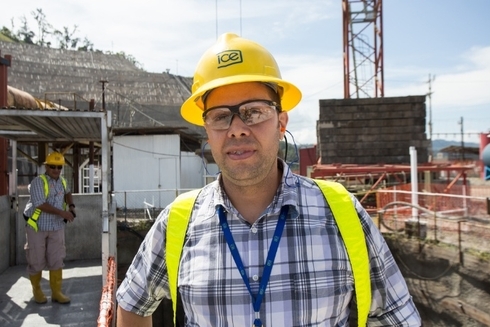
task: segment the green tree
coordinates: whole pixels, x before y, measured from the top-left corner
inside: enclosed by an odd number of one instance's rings
[[[141,69],[143,69],[143,65],[139,62],[138,62],[134,56],[130,54],[126,54],[124,51],[119,51],[121,52],[114,53],[111,51],[106,51],[105,54],[114,55],[118,56],[125,59],[129,61],[137,67]]]
[[[280,142],[279,145],[279,153],[278,155],[288,163],[290,164],[290,168],[293,169],[298,169],[299,165],[299,150],[297,145],[295,144],[291,144],[284,142]]]
[[[38,39],[36,43],[37,45],[50,47],[51,43],[45,39],[48,35],[52,34],[52,30],[53,28],[51,24],[47,22],[46,17],[41,8],[39,8],[32,12],[31,13],[38,25]]]
[[[44,47],[51,47],[52,41],[51,43],[50,38],[55,38],[58,43],[58,49],[75,49],[79,51],[96,52],[104,53],[100,50],[94,49],[94,45],[86,36],[82,42],[81,38],[76,36],[78,26],[74,25],[72,29],[66,26],[59,30],[55,28],[48,22],[45,14],[41,8],[37,8],[36,10],[31,12],[31,14],[37,23],[38,33],[36,41],[35,39],[36,35],[29,26],[25,16],[21,17],[21,27],[16,31],[14,27],[14,21],[12,18],[12,29],[3,26],[0,33],[4,35],[15,42],[18,42],[38,45]],[[119,56],[129,61],[137,67],[143,70],[143,65],[137,61],[135,57],[122,51],[115,53],[110,52],[112,51],[106,51],[105,54],[113,54]]]
[[[15,42],[20,42],[19,38],[14,34],[11,30],[4,26],[0,31],[0,33],[7,37],[8,38]]]
[[[34,39],[35,33],[29,28],[27,20],[25,16],[24,16],[20,18],[21,20],[21,26],[18,32],[17,33],[18,38],[23,42],[29,44],[34,44],[33,37]]]
[[[58,45],[60,49],[76,49],[77,45],[80,40],[80,38],[78,37],[74,37],[75,34],[78,27],[77,25],[74,25],[73,29],[71,32],[68,27],[63,27],[63,31],[55,30],[53,34],[57,37],[58,43],[59,41]]]
[[[93,43],[86,38],[88,37],[85,37],[83,41],[83,45],[77,49],[79,51],[92,52],[94,51],[93,47]]]

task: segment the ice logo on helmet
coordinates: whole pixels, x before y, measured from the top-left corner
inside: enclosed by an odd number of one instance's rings
[[[243,62],[242,52],[239,50],[226,50],[228,51],[224,51],[217,54],[218,64],[218,69],[221,68],[227,67],[231,65],[238,64]]]

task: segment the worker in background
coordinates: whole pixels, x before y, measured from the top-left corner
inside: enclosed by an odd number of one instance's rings
[[[38,304],[46,303],[47,299],[41,288],[42,271],[48,268],[50,282],[52,302],[58,302],[64,304],[70,303],[70,298],[62,293],[62,270],[66,254],[65,241],[65,222],[73,222],[76,215],[71,191],[66,184],[66,180],[60,175],[66,160],[60,152],[52,152],[47,157],[45,163],[45,173],[33,179],[29,187],[30,197],[24,211],[24,217],[26,221],[26,242],[25,247],[27,263],[27,270],[32,285],[34,300]]]
[[[180,259],[177,285],[185,313],[185,326],[215,327],[236,326],[348,326],[354,299],[360,287],[353,275],[352,260],[348,254],[336,221],[353,217],[333,217],[334,198],[326,200],[322,191],[313,180],[292,173],[285,161],[277,157],[280,142],[285,136],[289,111],[299,103],[302,94],[297,87],[282,79],[275,58],[264,48],[255,42],[228,33],[221,36],[213,46],[204,53],[196,68],[191,95],[180,109],[186,121],[205,128],[213,156],[220,169],[219,178],[202,188],[193,206]],[[364,326],[421,326],[420,317],[401,273],[381,234],[368,214],[353,195],[346,191],[348,205],[359,227],[361,244],[366,243],[366,275],[370,288]],[[163,298],[171,298],[166,240],[171,205],[163,210],[143,242],[117,292],[117,326],[151,326],[153,313]]]

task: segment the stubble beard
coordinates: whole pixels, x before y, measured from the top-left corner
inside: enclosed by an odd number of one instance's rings
[[[256,185],[264,181],[271,172],[272,168],[276,166],[276,156],[265,155],[267,156],[260,155],[260,157],[255,159],[255,161],[251,163],[245,162],[237,162],[222,157],[221,163],[217,163],[220,167],[223,177],[238,186],[249,186]]]

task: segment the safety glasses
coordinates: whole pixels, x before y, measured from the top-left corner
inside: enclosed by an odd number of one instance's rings
[[[257,124],[271,119],[276,113],[281,111],[281,106],[271,100],[249,100],[233,106],[221,106],[213,107],[204,111],[202,115],[204,123],[206,127],[215,130],[225,130],[229,128],[234,115],[238,115],[245,124],[249,126]]]
[[[49,168],[54,170],[55,169],[61,170],[63,167],[62,165],[57,165],[59,166],[53,165],[49,165]]]

